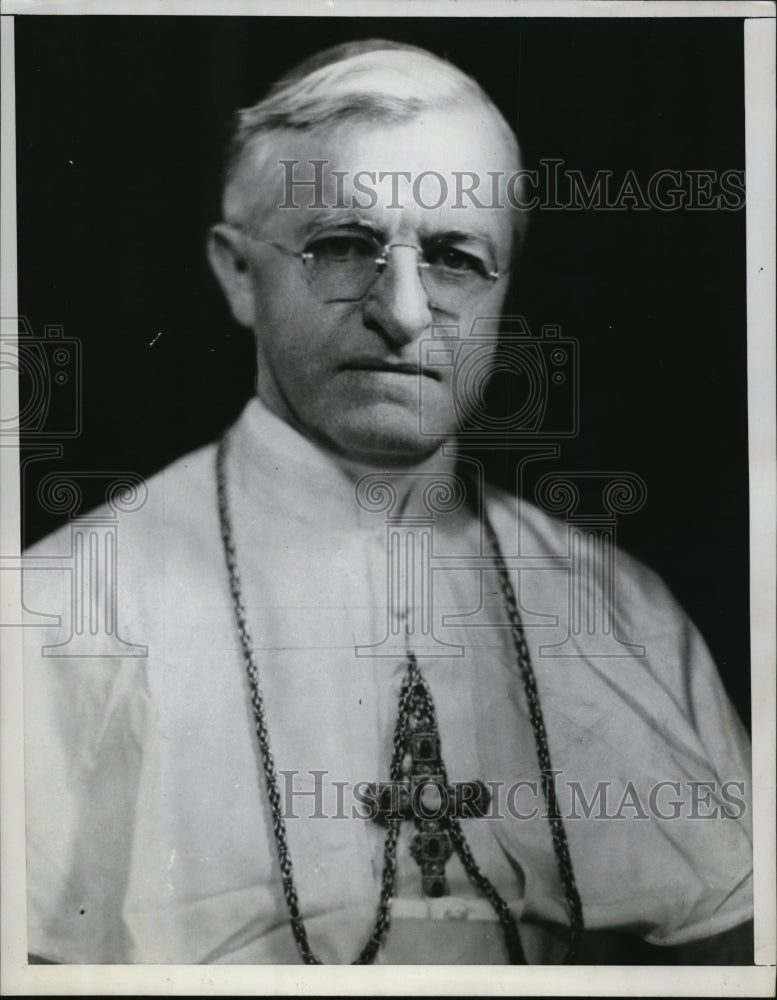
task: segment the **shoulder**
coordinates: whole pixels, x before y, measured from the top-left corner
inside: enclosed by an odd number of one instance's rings
[[[135,535],[137,543],[149,545],[156,527],[172,533],[186,531],[193,523],[200,520],[209,507],[214,507],[216,491],[215,481],[216,443],[209,443],[179,458],[147,478],[136,476],[105,476],[104,502],[85,511],[78,510],[62,525],[27,548],[24,554],[30,564],[37,558],[67,554],[71,552],[73,532],[80,526],[102,526],[106,529],[117,528]]]
[[[638,687],[654,707],[665,704],[666,698],[683,707],[683,713],[701,728],[705,728],[701,716],[718,717],[722,706],[729,707],[716,667],[701,633],[658,573],[615,544],[615,532],[606,526],[564,521],[523,500],[517,500],[501,491],[493,491],[487,502],[494,528],[501,542],[508,565],[512,564],[528,607],[557,622],[553,637],[544,641],[541,661],[546,668],[555,661],[554,653],[578,664],[578,672],[590,681],[594,674],[610,685],[619,685],[629,675],[632,694]]]
[[[78,594],[85,595],[99,607],[110,607],[104,627],[110,630],[112,615],[118,614],[120,632],[147,632],[136,623],[154,623],[166,605],[185,597],[192,583],[202,575],[202,567],[221,557],[216,484],[216,444],[209,444],[179,458],[149,478],[108,483],[103,504],[76,515],[25,551],[22,564],[23,599],[30,626],[45,627],[48,635],[56,618],[63,633],[80,627],[80,617],[92,604],[78,604]]]
[[[619,616],[624,623],[635,615],[645,623],[644,612],[649,609],[650,619],[659,631],[669,627],[684,627],[688,620],[684,611],[660,575],[639,559],[615,544],[615,522],[596,526],[580,524],[546,512],[537,505],[495,486],[489,486],[486,495],[486,506],[498,537],[507,553],[526,560],[527,568],[535,561],[544,560],[566,574],[579,576],[582,588],[601,592],[614,584]]]
[[[486,502],[507,560],[517,567],[522,594],[531,609],[555,616],[559,626],[536,659],[543,674],[556,675],[560,664],[575,663],[577,679],[589,694],[599,682],[610,692],[616,691],[620,712],[628,702],[658,731],[664,732],[672,715],[676,732],[691,730],[704,746],[704,757],[717,762],[721,773],[747,773],[750,742],[730,701],[705,640],[661,576],[638,559],[616,546],[599,544],[598,539],[582,538],[579,526],[550,515],[531,504],[494,489]],[[748,668],[745,650],[742,667]]]

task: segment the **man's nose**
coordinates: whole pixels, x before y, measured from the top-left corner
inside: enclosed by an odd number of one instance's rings
[[[428,294],[421,280],[418,264],[418,250],[412,246],[391,246],[387,254],[387,263],[366,297],[363,309],[364,321],[369,328],[378,329],[393,346],[401,347],[424,335],[431,327],[432,315]]]

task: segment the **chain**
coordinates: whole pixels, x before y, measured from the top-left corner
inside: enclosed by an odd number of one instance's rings
[[[322,964],[311,948],[300,910],[278,785],[276,768],[271,749],[253,644],[248,628],[227,497],[225,467],[228,444],[226,434],[220,441],[217,454],[217,472],[218,506],[225,557],[241,645],[247,670],[256,731],[272,818],[273,831],[292,932],[300,954],[305,964]],[[365,946],[352,964],[370,964],[374,959],[389,929],[396,871],[396,849],[400,822],[399,817],[388,819],[380,897],[375,924]],[[407,725],[407,707],[398,716],[390,773],[392,780],[399,780],[404,749],[403,738]]]
[[[255,726],[272,816],[273,830],[282,878],[282,883],[294,937],[303,960],[308,964],[321,964],[311,949],[305,926],[300,914],[299,902],[293,875],[293,868],[282,811],[275,764],[271,749],[265,715],[264,703],[259,682],[259,673],[254,656],[252,640],[248,629],[227,498],[224,468],[227,449],[227,435],[220,442],[217,457],[218,506],[226,561],[240,640],[248,675],[251,699],[255,720]]]
[[[535,677],[531,662],[516,598],[498,538],[484,507],[483,512],[483,522],[494,556],[503,596],[511,623],[511,631],[518,664],[526,695],[532,727],[554,850],[570,917],[570,928],[565,963],[570,964],[576,961],[584,925],[582,904],[577,887],[565,830],[558,806],[546,730]]]
[[[225,465],[228,449],[228,437],[226,433],[219,443],[217,453],[218,509],[226,563],[239,637],[247,672],[258,743],[272,818],[273,831],[291,928],[299,952],[305,964],[323,964],[312,950],[300,911],[274,759],[272,754],[259,675],[246,616],[227,495]],[[577,889],[565,832],[556,801],[546,734],[536,686],[516,600],[496,534],[484,510],[484,522],[494,554],[505,602],[511,622],[511,632],[528,702],[555,852],[571,917],[569,942],[565,962],[574,962],[583,927],[582,906]],[[511,964],[526,964],[517,926],[507,904],[478,866],[465,839],[458,819],[449,816],[447,823],[453,845],[468,875],[490,902],[501,922]],[[380,894],[375,922],[366,943],[352,965],[371,964],[389,931],[397,865],[396,852],[400,820],[397,815],[386,818],[386,835]],[[400,780],[416,686],[422,684],[431,707],[431,693],[418,667],[414,652],[408,651],[408,668],[401,688],[389,776],[395,782]],[[443,764],[443,780],[447,782]]]

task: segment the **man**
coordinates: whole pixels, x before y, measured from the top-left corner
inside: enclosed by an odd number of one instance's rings
[[[62,636],[28,628],[25,689],[30,951],[40,960],[59,962],[229,963],[747,961],[752,900],[747,742],[699,635],[655,575],[619,552],[613,579],[602,556],[571,567],[566,524],[485,485],[477,459],[453,442],[479,405],[479,381],[455,378],[464,364],[493,365],[508,279],[523,232],[518,146],[508,125],[475,83],[449,64],[413,47],[369,41],[324,52],[280,80],[267,99],[240,114],[230,150],[222,222],[210,233],[209,257],[235,320],[255,331],[257,392],[224,440],[179,460],[148,483],[148,502],[121,521],[116,635],[128,655],[57,656],[87,602],[71,598],[71,570],[28,572],[26,607],[62,619]],[[619,655],[603,654],[570,621],[574,598],[606,610]],[[67,529],[41,542],[31,556],[85,563],[99,542]],[[92,599],[114,570],[108,557],[88,582]]]

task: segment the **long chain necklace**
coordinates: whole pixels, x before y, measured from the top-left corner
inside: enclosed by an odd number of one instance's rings
[[[258,743],[272,818],[272,825],[291,928],[299,952],[305,964],[322,964],[311,947],[299,905],[274,759],[272,754],[258,667],[255,659],[237,563],[233,531],[228,502],[225,467],[228,450],[228,433],[219,442],[217,453],[217,484],[219,517],[235,617],[247,673]],[[564,963],[575,963],[584,925],[581,900],[576,885],[565,829],[558,807],[545,726],[518,605],[497,535],[484,508],[483,521],[492,551],[508,616],[515,653],[527,700],[554,851],[571,922]],[[499,917],[511,964],[527,963],[515,919],[500,893],[480,870],[466,842],[457,816],[446,817],[446,828],[452,845],[474,885],[485,895]],[[397,846],[401,817],[391,812],[385,818],[386,833],[382,879],[376,919],[366,943],[352,965],[372,964],[389,930],[397,864]],[[421,697],[434,717],[431,695],[412,651],[408,651],[406,673],[402,684],[389,773],[392,784],[401,782],[414,701]],[[443,783],[448,781],[440,761]]]

